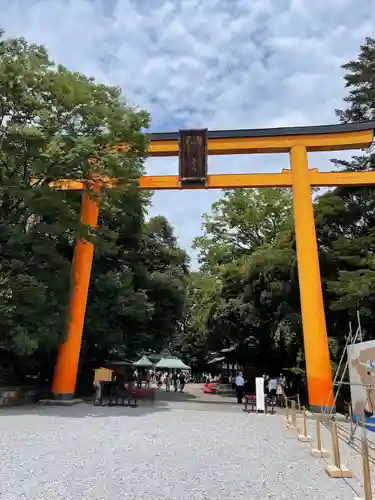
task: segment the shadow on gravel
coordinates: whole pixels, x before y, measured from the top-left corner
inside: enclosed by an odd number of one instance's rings
[[[141,403],[136,407],[132,407],[119,405],[109,406],[95,406],[90,403],[84,402],[71,406],[37,405],[31,405],[16,407],[0,408],[0,417],[13,416],[13,417],[29,415],[36,415],[42,417],[82,418],[95,418],[116,417],[120,416],[129,417],[139,417],[151,413],[171,411],[171,407],[162,402],[151,403],[149,402]]]
[[[216,405],[229,406],[227,405],[234,406],[240,406],[242,405],[237,405],[237,402],[234,400],[230,401],[210,400],[209,399],[203,400],[195,399],[197,400],[190,400],[189,403],[199,404],[212,405]]]
[[[196,396],[188,393],[180,393],[161,391],[156,391],[155,401],[147,400],[139,400],[136,407],[124,405],[113,405],[109,406],[105,400],[103,406],[94,406],[89,398],[81,403],[70,406],[66,406],[43,404],[36,404],[13,407],[6,407],[0,408],[0,418],[3,416],[14,416],[37,415],[43,417],[55,416],[66,418],[92,418],[115,417],[121,415],[125,417],[133,417],[142,416],[146,414],[161,412],[170,412],[173,408],[173,402],[180,403],[184,403],[198,400]]]
[[[197,399],[197,396],[188,392],[183,392],[183,393],[171,391],[167,392],[163,390],[156,390],[155,395],[155,402],[163,401],[174,402],[180,402],[193,401]]]
[[[92,418],[117,417],[120,415],[126,417],[140,417],[147,414],[173,411],[175,402],[176,406],[175,409],[187,408],[192,409],[202,409],[211,407],[219,410],[220,406],[224,409],[229,407],[242,409],[243,405],[237,405],[235,397],[231,394],[205,394],[197,387],[192,386],[188,391],[183,393],[171,391],[167,392],[163,389],[155,391],[155,401],[139,399],[137,407],[117,405],[110,406],[106,405],[100,406],[94,406],[90,398],[85,398],[83,403],[78,404],[71,406],[60,406],[37,404],[13,407],[8,407],[0,408],[0,418],[3,416],[15,416],[36,415],[42,417],[83,418]]]

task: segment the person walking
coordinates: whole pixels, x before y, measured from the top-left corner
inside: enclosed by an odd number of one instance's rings
[[[269,386],[269,397],[273,399],[276,399],[277,387],[277,379],[275,378],[271,378],[269,381],[268,388]]]
[[[276,391],[276,395],[277,403],[279,407],[283,407],[285,404],[285,396],[284,389],[282,383],[282,382],[279,377],[279,379],[277,381]]]
[[[244,388],[245,382],[241,372],[238,372],[238,373],[235,379],[236,392],[237,396],[237,403],[240,404],[241,404],[244,396]]]
[[[264,392],[267,398],[269,395],[269,376],[265,373],[263,374],[264,384]]]
[[[182,371],[179,377],[180,389],[180,393],[183,393],[184,392],[185,382],[185,375]]]
[[[178,373],[175,371],[172,375],[172,383],[173,381],[174,392],[177,392],[178,390]]]
[[[170,384],[171,386],[170,382],[171,382],[169,373],[167,372],[165,375],[165,380],[166,392],[170,392]]]

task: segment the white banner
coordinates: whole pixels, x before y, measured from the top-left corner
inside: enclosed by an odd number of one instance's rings
[[[256,410],[259,411],[265,411],[265,402],[264,383],[264,378],[262,377],[256,377]]]

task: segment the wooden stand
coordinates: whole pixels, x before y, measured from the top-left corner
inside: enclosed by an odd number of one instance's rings
[[[363,472],[364,494],[364,498],[359,499],[357,496],[356,500],[373,500],[372,491],[371,478],[369,458],[368,442],[367,437],[367,433],[364,420],[364,417],[362,417],[362,431],[361,442],[362,454]]]
[[[349,478],[353,477],[353,473],[346,467],[341,464],[338,438],[337,431],[337,427],[335,422],[332,422],[331,425],[332,446],[333,454],[334,464],[328,466],[326,469],[327,474],[332,478]]]
[[[316,428],[317,444],[317,448],[313,448],[311,451],[311,455],[316,458],[324,458],[329,457],[329,454],[328,450],[327,450],[322,447],[321,438],[321,417],[317,414],[316,421]]]
[[[285,421],[287,426],[291,424],[292,423],[291,416],[289,412],[289,402],[287,397],[285,395]]]
[[[296,409],[296,405],[295,401],[291,401],[291,419],[290,423],[286,424],[289,429],[297,430],[297,426]]]
[[[306,408],[304,408],[303,415],[303,434],[299,434],[298,436],[298,440],[301,442],[311,442],[311,438],[308,434],[308,428],[307,421]]]

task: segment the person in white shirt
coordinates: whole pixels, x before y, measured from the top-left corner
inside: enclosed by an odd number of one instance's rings
[[[235,383],[237,396],[237,403],[240,404],[241,404],[244,396],[244,388],[245,382],[241,372],[238,372],[238,373],[235,379]]]
[[[269,396],[274,399],[275,398],[276,398],[277,380],[278,379],[272,378],[269,381],[268,385],[269,391]]]

